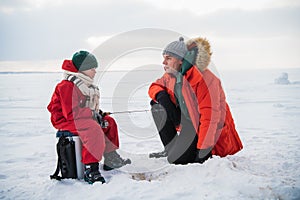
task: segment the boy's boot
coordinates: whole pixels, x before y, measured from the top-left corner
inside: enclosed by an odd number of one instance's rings
[[[85,181],[91,184],[93,184],[95,182],[102,182],[102,184],[106,182],[105,181],[104,177],[102,177],[101,173],[99,171],[99,163],[92,163],[85,165],[84,178]]]
[[[114,169],[119,168],[127,164],[131,164],[131,160],[129,159],[125,159],[121,158],[121,157],[116,151],[112,151],[104,154],[104,162],[103,169],[107,171]]]

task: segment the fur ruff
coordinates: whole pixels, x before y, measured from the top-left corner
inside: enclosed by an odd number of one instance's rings
[[[196,46],[198,49],[197,55],[195,61],[196,66],[197,66],[200,71],[203,71],[208,68],[209,63],[210,65],[211,57],[212,53],[210,49],[210,45],[207,39],[199,37],[198,38],[194,38],[187,41],[186,44],[186,45],[188,49],[189,50]]]

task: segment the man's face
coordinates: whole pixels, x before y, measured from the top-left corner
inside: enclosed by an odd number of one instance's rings
[[[180,71],[181,67],[182,61],[174,57],[167,55],[163,55],[164,59],[163,62],[164,66],[164,70],[168,73],[172,73]]]

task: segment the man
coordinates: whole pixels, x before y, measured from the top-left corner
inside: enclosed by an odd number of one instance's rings
[[[74,54],[71,60],[64,60],[62,67],[64,71],[64,79],[57,85],[47,108],[51,114],[51,121],[54,127],[60,131],[68,131],[79,136],[83,144],[82,153],[82,161],[85,165],[84,180],[90,183],[93,183],[99,181],[103,183],[106,182],[99,171],[99,162],[104,155],[104,163],[103,170],[109,170],[121,167],[132,162],[128,159],[122,159],[116,151],[119,147],[119,142],[117,125],[114,119],[99,110],[99,101],[100,95],[98,87],[93,84],[94,79],[98,65],[95,56],[86,51],[79,51]]]
[[[159,79],[150,85],[148,93],[151,99],[152,110],[152,114],[159,133],[160,137],[165,148],[163,152],[155,153],[150,154],[150,157],[160,157],[167,156],[168,162],[176,164],[199,163],[203,163],[213,155],[225,156],[231,154],[233,154],[242,149],[242,145],[235,129],[234,123],[228,106],[225,99],[225,95],[219,79],[207,68],[210,62],[211,53],[209,44],[207,40],[200,38],[188,41],[187,46],[181,37],[179,41],[175,41],[167,45],[163,52],[164,61],[163,62],[166,73]]]

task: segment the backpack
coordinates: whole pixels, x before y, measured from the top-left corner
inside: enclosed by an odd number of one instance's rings
[[[50,175],[50,179],[54,179],[59,180],[66,178],[70,178],[75,179],[78,177],[77,174],[76,164],[75,147],[75,143],[71,137],[60,136],[59,140],[56,146],[57,153],[58,157],[57,166],[56,170],[53,175]],[[61,172],[61,176],[58,176],[59,172]]]

